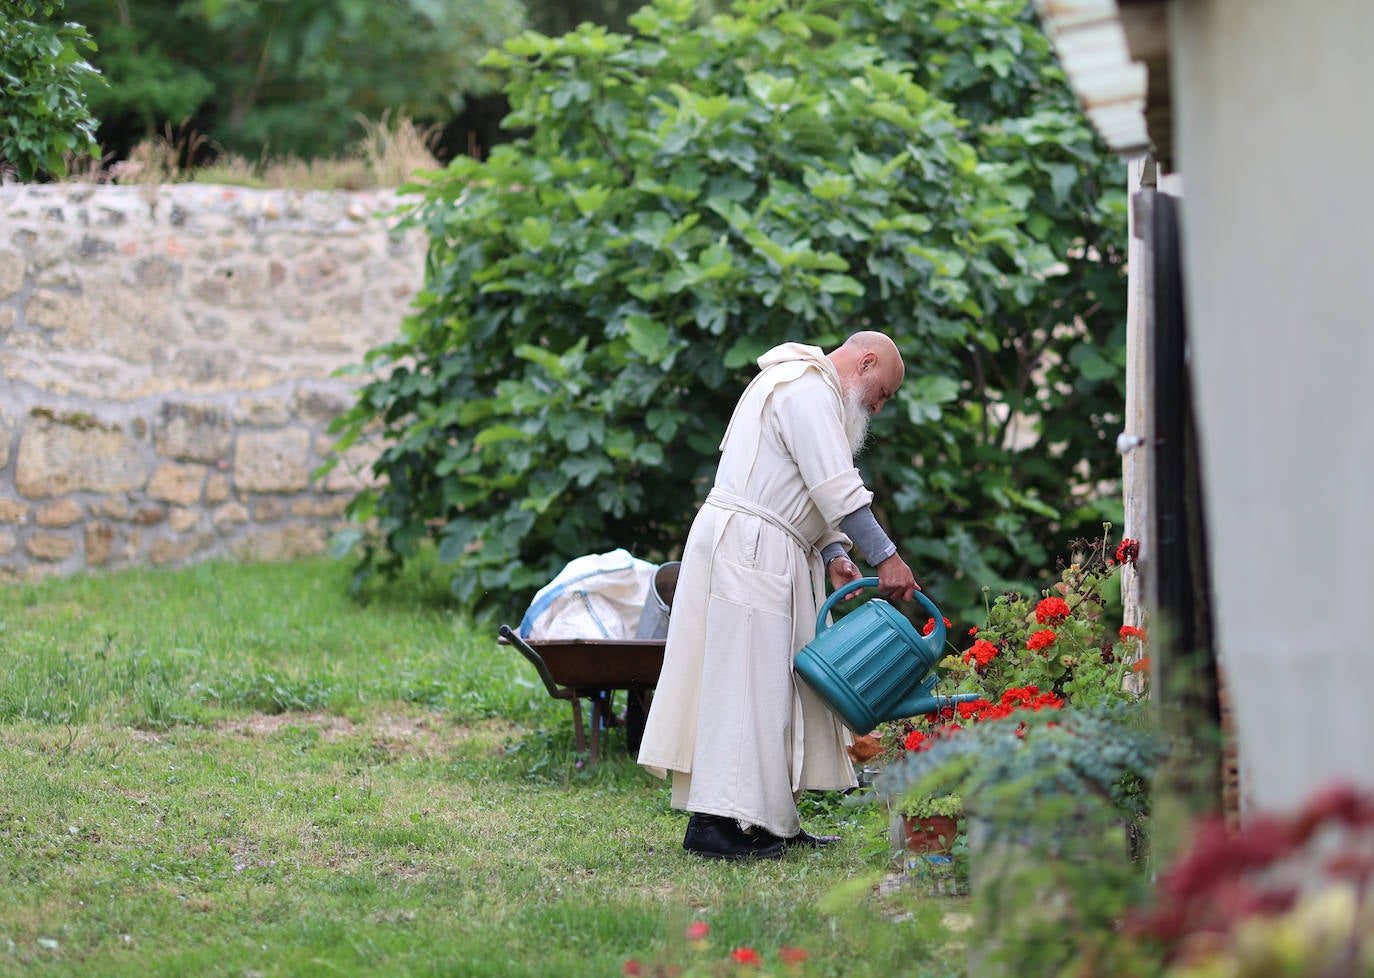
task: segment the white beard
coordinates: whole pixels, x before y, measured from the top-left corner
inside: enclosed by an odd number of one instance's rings
[[[871,415],[863,403],[865,391],[857,382],[844,395],[844,425],[846,434],[853,456],[857,458],[862,452],[866,442]]]

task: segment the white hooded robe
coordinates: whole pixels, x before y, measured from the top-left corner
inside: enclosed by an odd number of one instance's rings
[[[664,664],[647,719],[638,761],[658,776],[673,772],[672,807],[735,818],[786,838],[801,830],[795,799],[804,789],[839,790],[857,785],[846,748],[854,739],[842,722],[792,670],[792,657],[814,637],[825,582],[819,550],[832,540],[849,541],[836,529],[840,520],[873,500],[856,467],[845,430],[843,397],[839,374],[820,348],[791,342],[774,348],[758,360],[761,371],[740,398],[725,436],[715,485],[692,524],[685,546],[666,639]]]

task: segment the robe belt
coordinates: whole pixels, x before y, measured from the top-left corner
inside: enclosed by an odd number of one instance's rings
[[[788,534],[810,557],[819,553],[814,544],[806,540],[797,528],[774,512],[751,501],[720,489],[712,488],[706,499],[706,503],[716,505],[722,508],[755,516],[767,522]]]
[[[774,512],[751,501],[718,488],[711,488],[704,503],[728,510],[755,516],[787,533],[806,554],[813,592],[818,607],[824,595],[824,565],[821,552],[813,543],[805,539],[797,528]],[[793,608],[794,615],[801,613],[801,609]]]

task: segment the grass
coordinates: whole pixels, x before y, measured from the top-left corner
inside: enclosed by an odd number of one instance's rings
[[[495,643],[495,626],[454,615],[425,565],[363,605],[346,597],[349,567],[326,559],[274,565],[206,564],[180,571],[136,571],[0,587],[0,974],[110,976],[472,976],[619,975],[628,959],[705,974],[734,974],[729,950],[752,946],[770,967],[807,975],[939,975],[960,973],[961,956],[940,921],[956,905],[877,885],[893,868],[877,808],[846,806],[838,795],[809,794],[801,803],[808,828],[845,834],[839,845],[758,865],[711,864],[681,852],[683,816],[669,808],[666,786],[634,765],[615,729],[600,765],[585,765],[574,750],[569,706],[548,696],[523,658]],[[693,919],[711,924],[709,940],[688,947],[683,935]],[[783,945],[807,950],[803,965],[778,965]]]
[[[174,131],[171,126],[134,146],[126,159],[115,160],[112,155],[66,155],[66,181],[73,182],[154,186],[185,182],[246,187],[254,189],[281,189],[329,191],[355,191],[373,188],[395,188],[410,180],[416,171],[440,169],[436,154],[439,127],[422,128],[403,115],[392,115],[389,110],[377,121],[358,116],[362,134],[354,145],[337,159],[303,159],[293,156],[262,156],[256,160],[224,151],[184,123]]]

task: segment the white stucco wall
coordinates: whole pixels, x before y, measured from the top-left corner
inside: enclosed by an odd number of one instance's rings
[[[1339,778],[1374,787],[1374,471],[1374,193],[1374,105],[1369,90],[1374,4],[1367,0],[1190,0],[1170,5],[1177,165],[1189,187],[1184,207],[1184,247],[1220,651],[1230,682],[1241,747],[1242,790],[1247,807],[1290,808],[1318,786]]]

